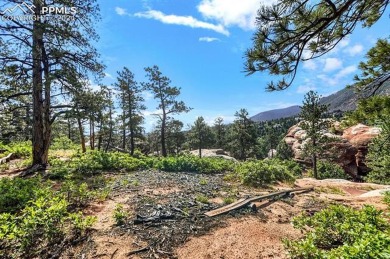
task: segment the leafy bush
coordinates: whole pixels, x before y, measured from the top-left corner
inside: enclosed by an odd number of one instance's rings
[[[127,154],[116,152],[109,152],[107,153],[99,151],[92,151],[82,154],[78,154],[73,157],[71,165],[73,168],[81,173],[88,173],[90,174],[97,173],[103,170],[120,170],[133,171],[147,168],[147,163],[140,159],[134,158]]]
[[[5,150],[5,153],[3,154],[7,155],[11,153],[13,154],[15,158],[27,158],[31,156],[32,152],[32,144],[30,141],[26,141],[24,142],[13,142],[8,145],[4,145],[0,143],[0,148],[1,150]]]
[[[277,152],[276,157],[283,160],[287,160],[293,158],[294,154],[292,148],[286,143],[284,139],[282,139],[279,143],[276,149]]]
[[[68,180],[62,184],[61,192],[65,195],[67,202],[77,207],[82,207],[86,205],[87,205],[88,201],[92,200],[96,195],[95,191],[90,191],[88,187],[87,183],[83,183],[79,184],[73,181],[69,180]]]
[[[9,213],[14,213],[24,208],[28,202],[37,198],[38,197],[43,195],[47,190],[47,189],[41,182],[39,178],[26,179],[16,178],[12,179],[6,178],[0,179],[0,213],[8,212]]]
[[[326,161],[318,161],[317,168],[317,179],[345,179],[348,177],[347,175],[342,168],[338,165],[337,164]],[[314,176],[312,170],[309,170],[308,172],[310,176]]]
[[[390,238],[389,225],[386,219],[382,216],[382,212],[377,210],[371,206],[366,206],[361,210],[357,210],[341,205],[334,205],[311,216],[303,215],[296,217],[293,221],[294,227],[300,229],[305,232],[304,238],[297,241],[285,240],[285,245],[291,258],[389,258],[390,254]]]
[[[61,137],[54,138],[50,147],[50,149],[55,150],[65,150],[76,149],[78,146],[71,141],[68,137],[64,136],[59,136]]]
[[[117,204],[115,207],[113,216],[115,220],[117,226],[120,226],[126,224],[127,219],[129,218],[129,214],[125,211],[123,205],[121,204]]]
[[[2,200],[2,213],[0,213],[0,257],[5,258],[11,257],[16,258],[25,257],[30,258],[41,257],[41,252],[44,251],[48,252],[55,244],[61,242],[69,231],[74,235],[79,235],[92,225],[95,219],[91,217],[83,217],[81,213],[72,213],[68,212],[68,203],[63,196],[56,193],[39,182],[39,179],[14,179],[12,180],[1,180],[2,187],[0,190],[2,191],[1,199],[6,199],[7,203]],[[7,200],[11,197],[11,194],[15,196],[11,203]],[[16,206],[11,208],[10,206]]]
[[[384,193],[384,197],[383,201],[387,204],[389,209],[390,209],[390,191],[387,191]]]
[[[235,172],[241,182],[246,185],[253,186],[262,186],[274,183],[278,181],[287,182],[294,182],[295,178],[286,165],[282,164],[279,160],[264,160],[262,161],[249,161],[241,163],[236,166]]]
[[[220,158],[216,158],[208,157],[200,158],[196,156],[188,155],[182,155],[184,156],[174,157],[161,158],[156,161],[154,167],[160,170],[170,172],[187,172],[210,173],[221,173],[233,170],[234,166],[234,162]]]
[[[372,170],[368,175],[366,179],[367,181],[382,184],[390,184],[390,121],[388,117],[378,122],[382,130],[381,134],[369,145],[368,154],[366,158],[367,164]]]

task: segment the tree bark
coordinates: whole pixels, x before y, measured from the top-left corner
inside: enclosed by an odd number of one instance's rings
[[[33,40],[32,51],[33,62],[32,77],[33,77],[32,82],[33,111],[33,127],[32,131],[33,161],[33,165],[40,165],[46,167],[48,160],[47,153],[45,150],[46,147],[45,142],[46,133],[45,135],[44,110],[43,90],[42,69],[42,61],[43,39],[43,30],[42,25],[40,21],[34,21],[33,23],[32,42]],[[37,0],[34,0],[35,10],[35,15],[40,15],[41,5],[41,1]]]
[[[316,180],[318,176],[317,167],[317,155],[315,150],[313,152],[312,160],[313,164],[313,176]],[[314,150],[316,147],[316,139],[313,139],[313,146]]]
[[[162,156],[165,157],[167,156],[166,146],[165,137],[166,118],[166,116],[164,113],[163,116],[161,128],[161,148]]]
[[[76,112],[78,112],[77,119],[79,131],[80,136],[80,140],[82,149],[82,153],[85,153],[86,152],[85,139],[82,125],[80,115],[78,111]]]
[[[112,113],[112,107],[110,102],[109,113],[109,121],[110,125],[109,132],[109,136],[105,150],[105,152],[107,152],[109,147],[110,147],[111,143],[113,130]],[[111,92],[109,92],[109,96],[111,100]]]

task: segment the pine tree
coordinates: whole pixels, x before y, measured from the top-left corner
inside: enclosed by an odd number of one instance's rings
[[[162,74],[157,66],[145,68],[149,82],[142,83],[145,89],[151,91],[155,98],[159,103],[157,109],[162,111],[155,115],[160,119],[161,125],[160,132],[161,150],[162,154],[165,158],[167,156],[166,137],[167,123],[171,116],[177,114],[190,111],[192,108],[187,107],[183,101],[178,101],[177,98],[180,94],[180,88],[171,86],[171,80],[167,77]]]
[[[304,152],[310,156],[311,158],[314,178],[317,178],[317,161],[319,156],[323,151],[325,147],[326,139],[321,132],[329,127],[329,121],[323,118],[327,112],[328,106],[320,104],[320,97],[317,93],[313,91],[309,91],[304,98],[303,105],[301,110],[300,117],[302,120],[301,125],[302,129],[306,130],[307,134],[308,142],[304,147]]]

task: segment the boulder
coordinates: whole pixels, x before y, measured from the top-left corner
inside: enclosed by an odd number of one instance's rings
[[[217,157],[222,158],[228,160],[237,161],[237,160],[229,155],[229,153],[221,149],[202,149],[202,157]],[[190,151],[190,154],[197,156],[199,155],[199,149]]]
[[[321,133],[331,139],[332,139],[327,152],[333,161],[341,166],[345,171],[347,173],[355,177],[366,175],[369,171],[369,169],[364,162],[368,151],[368,146],[374,138],[380,134],[380,128],[359,124],[346,129],[342,130],[339,122],[332,122],[332,132],[328,131]],[[310,159],[304,156],[303,151],[302,151],[306,143],[310,140],[307,136],[306,131],[301,128],[299,123],[291,127],[288,131],[284,140],[292,148],[294,155],[294,159],[299,162],[306,163],[311,163]]]

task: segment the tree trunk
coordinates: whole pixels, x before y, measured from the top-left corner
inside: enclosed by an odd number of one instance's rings
[[[67,124],[68,127],[68,138],[71,139],[71,127],[70,118],[67,119],[68,125]]]
[[[98,141],[98,147],[97,147],[99,151],[101,150],[101,146],[103,137],[102,131],[103,127],[103,123],[102,119],[99,126]]]
[[[32,40],[32,53],[33,61],[32,78],[33,117],[32,124],[33,124],[32,135],[32,144],[33,166],[37,165],[45,167],[47,164],[48,160],[45,142],[45,138],[46,137],[44,126],[45,128],[44,117],[45,115],[43,95],[42,64],[43,36],[43,31],[42,24],[38,21],[34,21],[33,25]],[[41,2],[42,1],[36,0],[34,1],[35,9],[35,14],[40,16]]]
[[[109,114],[109,121],[110,125],[109,132],[109,136],[105,150],[105,152],[107,152],[109,147],[110,147],[111,143],[113,130],[112,113],[112,108],[110,103]],[[111,92],[109,92],[110,99],[111,101]]]
[[[94,120],[90,120],[90,146],[91,150],[94,150],[95,148],[95,141],[94,126]]]
[[[202,158],[202,148],[200,143],[199,148],[199,158]]]
[[[166,120],[166,116],[164,113],[163,116],[161,128],[161,148],[162,156],[165,157],[167,156],[166,146],[165,139],[165,134]]]
[[[129,123],[130,141],[130,155],[133,156],[134,154],[135,147],[134,134],[135,134],[134,130],[133,119],[133,115],[131,99],[131,95],[129,92],[128,97],[128,104],[129,108],[128,112],[129,118]]]
[[[79,131],[80,136],[80,140],[82,149],[82,153],[85,153],[86,152],[85,139],[82,125],[81,121],[80,114],[78,114],[77,119]]]
[[[313,176],[316,180],[318,178],[317,165],[317,155],[315,150],[316,148],[316,139],[313,139],[313,148],[314,148],[312,157],[313,169]]]
[[[126,150],[126,114],[123,106],[123,112],[122,117],[123,115],[122,122],[123,129],[122,136],[122,149]]]

